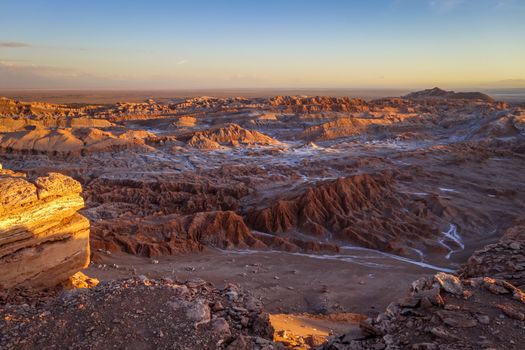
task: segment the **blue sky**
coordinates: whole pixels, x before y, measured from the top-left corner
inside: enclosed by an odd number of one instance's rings
[[[307,87],[419,87],[439,85],[445,87],[525,87],[525,0],[390,0],[364,1],[340,0],[310,1],[306,0],[256,1],[223,0],[169,1],[110,0],[102,1],[2,1],[0,15],[0,88],[160,88]]]

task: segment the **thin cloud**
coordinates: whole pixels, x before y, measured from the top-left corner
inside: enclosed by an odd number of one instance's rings
[[[5,48],[29,48],[33,46],[30,44],[25,43],[21,42],[15,42],[11,41],[9,42],[0,42],[0,47]]]
[[[28,88],[45,89],[104,88],[120,88],[125,86],[125,83],[111,78],[97,76],[80,71],[72,69],[50,66],[31,64],[20,62],[6,60],[0,58],[0,89],[24,89]]]
[[[77,47],[59,46],[37,45],[22,42],[8,41],[0,41],[0,48],[32,48],[36,49],[57,50],[78,51],[85,52],[91,49],[84,47]]]
[[[188,61],[184,59],[182,60],[181,60],[177,62],[176,61],[176,65],[182,65],[188,63]]]
[[[53,66],[41,65],[34,64],[23,60],[10,60],[0,59],[0,67],[4,72],[9,71],[13,73],[29,74],[41,76],[58,77],[76,77],[84,75],[84,73],[73,69],[57,67]]]
[[[428,4],[432,10],[438,13],[448,13],[454,10],[458,7],[463,3],[466,1],[464,0],[428,0]]]

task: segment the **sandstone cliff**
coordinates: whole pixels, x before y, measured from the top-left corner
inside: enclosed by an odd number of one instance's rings
[[[51,173],[46,176],[30,180],[23,174],[0,169],[0,267],[0,287],[8,288],[16,286],[47,287],[57,285],[88,265],[89,259],[89,221],[76,212],[85,205],[80,193],[82,187],[77,181],[57,173]]]

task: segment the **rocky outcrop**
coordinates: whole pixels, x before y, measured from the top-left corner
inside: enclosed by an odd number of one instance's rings
[[[482,120],[476,124],[470,125],[469,129],[468,138],[471,139],[503,138],[508,137],[525,136],[525,114],[520,114],[519,110],[512,113],[506,113],[502,115],[501,114]]]
[[[434,88],[410,93],[403,97],[409,99],[455,99],[476,100],[480,100],[484,101],[493,102],[494,100],[489,96],[483,93],[479,92],[459,92],[449,91],[443,90],[435,86]]]
[[[91,108],[76,108],[63,105],[38,102],[23,102],[11,99],[0,97],[0,116],[11,117],[36,117],[40,119],[47,117],[54,117],[61,116],[59,117],[72,116],[82,114]]]
[[[9,152],[42,154],[68,156],[77,156],[90,153],[130,150],[140,150],[144,151],[153,150],[145,142],[146,138],[153,136],[146,132],[141,135],[134,132],[130,136],[130,132],[120,135],[94,128],[80,128],[76,129],[66,128],[61,128],[57,129],[38,129],[27,131],[15,132],[0,134],[0,149]]]
[[[489,245],[473,254],[465,265],[460,268],[457,275],[440,272],[431,277],[423,277],[413,282],[407,296],[391,303],[384,312],[360,324],[362,334],[358,336],[349,333],[333,337],[318,350],[383,349],[482,349],[494,348],[521,349],[525,341],[525,336],[523,332],[525,317],[524,267],[525,257],[525,226],[519,224],[507,230],[499,242]]]
[[[429,210],[425,199],[414,200],[403,194],[396,192],[393,187],[394,178],[387,173],[382,174],[362,174],[325,182],[319,185],[307,188],[303,194],[287,199],[283,199],[266,208],[252,210],[246,214],[246,221],[250,227],[260,231],[275,234],[292,234],[296,232],[335,242],[346,242],[384,251],[390,251],[405,255],[413,253],[410,249],[415,244],[422,244],[435,249],[441,249],[436,239],[441,233],[434,227],[430,225],[436,217]]]
[[[197,123],[197,118],[189,116],[181,116],[172,124],[175,125],[175,126],[183,128],[184,127],[194,127]]]
[[[319,141],[328,140],[345,137],[355,136],[367,131],[374,131],[373,128],[377,129],[379,125],[389,124],[388,120],[380,119],[350,118],[346,118],[340,119],[307,128],[300,136],[303,139],[314,141]]]
[[[89,221],[76,212],[85,205],[80,193],[82,188],[79,183],[69,177],[56,173],[30,180],[23,174],[0,169],[0,267],[0,286],[4,288],[19,286],[50,287],[64,281],[87,265],[89,261]]]
[[[99,178],[86,185],[84,196],[92,209],[87,213],[95,221],[103,220],[107,218],[121,217],[127,213],[137,216],[178,214],[182,215],[191,214],[202,211],[220,211],[237,210],[239,206],[239,200],[250,192],[249,188],[243,183],[227,184],[215,184],[205,178],[194,176],[195,177],[186,176],[179,179],[170,179],[159,176],[150,176],[146,179],[123,179]],[[107,204],[113,204],[113,208],[100,207],[102,213],[98,211],[97,206]]]
[[[485,246],[483,249],[477,251],[469,258],[467,263],[457,272],[462,276],[466,278],[485,276],[489,276],[500,279],[504,279],[525,290],[525,225],[521,224],[513,227],[507,230],[499,242]]]
[[[32,308],[26,306],[35,300],[20,302],[0,303],[0,312],[4,317],[0,318],[0,343],[3,349],[29,349],[53,347],[83,349],[106,349],[121,348],[144,349],[190,349],[267,350],[284,348],[272,341],[274,330],[270,323],[268,314],[262,310],[262,303],[250,293],[233,284],[228,284],[221,290],[202,280],[176,281],[170,279],[154,280],[141,276],[119,281],[108,281],[82,293],[66,293],[59,297],[51,297],[48,301],[38,300],[38,305]]]
[[[407,296],[389,305],[385,312],[360,324],[362,335],[345,334],[334,337],[318,349],[322,350],[387,349],[391,350],[398,349],[486,349],[491,348],[522,349],[525,338],[523,334],[523,322],[525,318],[525,294],[522,290],[503,280],[486,277],[461,279],[456,276],[444,273],[439,273],[432,277],[423,277],[413,282]]]
[[[259,247],[265,245],[253,237],[240,216],[233,211],[239,209],[239,200],[250,191],[244,184],[218,186],[205,181],[193,180],[181,181],[158,178],[145,180],[97,179],[85,187],[85,196],[90,207],[84,212],[92,221],[92,239],[94,247],[115,251],[119,250],[139,255],[152,256],[202,250],[206,245],[220,248],[243,247]]]
[[[179,253],[201,251],[208,247],[212,247],[224,249],[235,248],[267,248],[264,243],[252,235],[251,231],[245,224],[242,217],[230,211],[216,211],[212,212],[201,212],[194,214],[181,216],[177,215],[155,216],[125,220],[109,220],[96,224],[93,230],[93,248],[115,251],[122,251],[133,254],[151,257],[162,255],[171,255]]]
[[[221,146],[255,145],[280,145],[280,143],[272,138],[259,132],[245,129],[236,124],[229,124],[224,126],[204,131],[195,132],[188,142],[188,146],[199,148],[215,149]]]
[[[262,249],[269,248],[293,252],[302,251],[312,252],[325,251],[337,252],[339,248],[335,244],[319,242],[315,239],[301,239],[275,236],[253,231],[245,224],[243,217],[239,215],[241,199],[251,191],[242,183],[223,185],[214,185],[202,179],[193,181],[181,181],[151,178],[146,181],[111,179],[98,179],[85,186],[85,195],[89,207],[83,213],[92,220],[91,239],[96,254],[96,249],[125,252],[145,256],[171,255],[180,253],[201,251],[209,247],[225,249],[242,248]]]
[[[350,112],[365,111],[369,108],[367,104],[364,100],[344,97],[342,98],[323,96],[310,97],[298,96],[277,96],[269,100],[270,105],[282,112],[293,113],[314,113],[326,111],[339,112]]]

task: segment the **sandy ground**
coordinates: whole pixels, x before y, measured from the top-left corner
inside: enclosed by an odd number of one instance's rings
[[[197,277],[211,282],[220,288],[227,283],[236,283],[249,290],[262,300],[265,310],[271,314],[271,322],[275,329],[275,339],[286,344],[298,344],[295,340],[302,338],[311,341],[323,339],[332,334],[354,332],[358,333],[358,319],[376,315],[380,312],[393,300],[406,294],[409,283],[423,275],[431,274],[434,270],[384,257],[375,257],[374,263],[382,266],[365,266],[371,262],[364,257],[353,262],[280,252],[234,251],[209,250],[202,253],[148,259],[120,253],[105,254],[99,252],[97,262],[93,262],[84,272],[103,281],[134,275],[145,275],[149,277],[175,277],[183,280]],[[310,345],[304,344],[301,348],[307,349]]]
[[[312,313],[345,312],[372,314],[385,308],[391,300],[406,293],[407,284],[423,275],[431,274],[433,270],[385,258],[388,268],[367,266],[357,263],[315,258],[280,252],[241,252],[209,250],[202,253],[159,258],[155,260],[123,254],[100,255],[99,262],[93,262],[85,273],[100,280],[120,278],[135,274],[153,277],[174,276],[181,279],[198,277],[211,282],[220,287],[227,283],[238,283],[243,287],[252,291],[261,298],[267,310],[272,313],[287,313],[308,312]]]
[[[274,336],[274,340],[296,349],[308,349],[321,344],[329,336],[334,334],[349,333],[359,336],[360,332],[358,327],[359,321],[364,319],[363,315],[348,313],[343,313],[327,315],[316,315],[304,313],[305,314],[270,314],[270,321],[273,327],[277,330]]]

